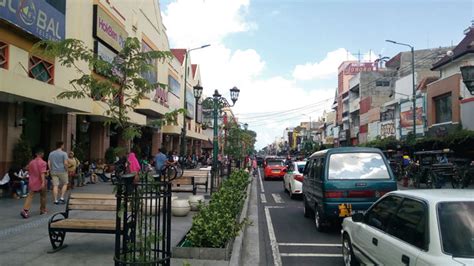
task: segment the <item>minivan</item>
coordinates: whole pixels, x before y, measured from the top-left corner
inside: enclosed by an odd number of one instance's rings
[[[316,229],[322,232],[328,224],[340,223],[344,217],[348,217],[355,213],[364,212],[377,200],[382,196],[390,191],[397,190],[397,182],[390,168],[387,160],[380,149],[373,148],[347,147],[341,148],[333,148],[316,152],[309,157],[303,175],[303,191],[304,213],[305,217],[314,218]]]

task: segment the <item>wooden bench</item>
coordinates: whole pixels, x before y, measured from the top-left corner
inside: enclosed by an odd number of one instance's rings
[[[53,250],[49,253],[57,251],[68,246],[63,244],[65,238],[66,232],[92,233],[115,234],[116,230],[116,221],[115,217],[108,219],[94,219],[72,218],[70,216],[70,211],[84,211],[91,212],[99,211],[116,212],[116,197],[112,194],[72,193],[67,200],[66,211],[54,214],[50,219],[48,225],[49,237]]]
[[[194,196],[197,191],[197,186],[205,186],[206,194],[208,187],[208,183],[210,172],[209,170],[184,170],[183,176],[176,179],[172,181],[173,186],[172,191],[175,192],[192,192]],[[191,186],[187,188],[181,185],[187,186]]]

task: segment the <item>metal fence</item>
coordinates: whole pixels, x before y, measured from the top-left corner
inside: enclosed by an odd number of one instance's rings
[[[125,175],[118,179],[116,195],[117,199],[117,211],[116,220],[117,228],[121,229],[116,231],[115,252],[114,260],[116,265],[170,265],[171,249],[171,183],[159,180],[157,176],[153,176],[145,173],[140,175],[140,181],[134,180],[135,175]]]

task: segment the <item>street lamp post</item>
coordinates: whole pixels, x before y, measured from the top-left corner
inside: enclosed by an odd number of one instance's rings
[[[183,115],[183,124],[181,132],[181,139],[180,154],[182,157],[186,156],[186,125],[187,105],[187,98],[186,100],[187,94],[187,86],[188,66],[188,56],[191,51],[205,48],[210,46],[210,44],[208,44],[202,46],[187,50],[186,51],[184,61],[185,59],[185,63],[184,88],[184,98],[183,96],[184,102],[184,108],[185,112]]]
[[[415,67],[414,50],[414,46],[408,44],[402,43],[397,42],[392,40],[386,40],[386,42],[389,42],[395,44],[409,47],[411,50],[411,55],[412,75],[412,94],[413,100],[412,98],[413,104],[413,134],[416,139],[416,92],[415,73]]]
[[[225,107],[233,107],[238,98],[240,90],[234,86],[230,91],[231,101],[232,99],[232,106],[216,89],[212,97],[207,98],[202,101],[203,105],[207,102],[212,103],[213,111],[213,122],[214,120],[213,129],[213,157],[212,164],[211,185],[210,190],[211,194],[213,193],[215,180],[217,179],[218,169],[217,165],[218,163],[218,115],[221,109]],[[193,89],[194,96],[198,101],[201,96],[203,89],[201,86],[195,86]]]

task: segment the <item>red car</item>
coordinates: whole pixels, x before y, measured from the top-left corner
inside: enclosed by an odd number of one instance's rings
[[[284,159],[274,158],[267,158],[264,163],[264,178],[265,180],[270,179],[281,179],[284,177],[285,173],[285,169],[287,168],[285,164]]]

